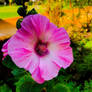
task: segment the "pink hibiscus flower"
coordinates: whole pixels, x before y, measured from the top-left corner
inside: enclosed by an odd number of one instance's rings
[[[73,62],[73,58],[72,49],[70,46],[70,40],[68,35],[65,29],[63,28],[57,28],[54,24],[50,23],[48,19],[46,17],[39,14],[35,14],[37,15],[32,15],[25,17],[22,23],[21,24],[21,28],[17,31],[15,35],[10,38],[9,41],[4,44],[2,50],[4,52],[4,56],[8,55],[6,54],[10,55],[13,61],[18,67],[23,68],[29,71],[32,75],[32,77],[36,82],[41,84],[42,83],[45,81],[50,80],[58,75],[60,68],[65,68],[69,67],[72,62]]]

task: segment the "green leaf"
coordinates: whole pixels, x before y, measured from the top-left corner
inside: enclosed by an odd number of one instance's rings
[[[18,77],[16,76],[21,76],[27,73],[26,72],[23,68],[16,68],[11,72],[14,76]]]
[[[44,84],[42,84],[42,85],[35,82],[32,78],[30,74],[27,74],[23,76],[23,78],[22,76],[18,82],[16,82],[15,86],[16,84],[16,92],[40,92],[44,90],[45,89],[46,90],[44,86]]]
[[[15,84],[16,86],[16,92],[31,92],[32,86],[34,83],[33,78],[32,80],[31,75],[28,74],[20,78],[20,80]]]
[[[0,86],[0,92],[12,92],[12,91],[6,84],[2,84],[4,85]]]
[[[67,86],[68,85],[57,83],[59,84],[56,84],[53,88],[53,92],[71,92],[70,88]]]
[[[83,92],[92,92],[92,80],[88,81],[90,82],[86,81],[85,80],[84,88]]]
[[[8,54],[2,62],[2,64],[8,68],[13,69],[17,68],[17,67],[13,62],[10,56]]]

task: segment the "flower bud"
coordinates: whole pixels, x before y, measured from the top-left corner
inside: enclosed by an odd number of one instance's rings
[[[17,20],[16,24],[16,28],[19,29],[21,28],[21,23],[23,20],[23,18],[21,18]]]
[[[37,12],[34,8],[30,11],[29,11],[27,15],[32,15],[37,14]]]
[[[26,8],[22,7],[19,7],[19,10],[18,8],[17,13],[21,16],[25,17],[26,15],[26,11],[27,13]]]

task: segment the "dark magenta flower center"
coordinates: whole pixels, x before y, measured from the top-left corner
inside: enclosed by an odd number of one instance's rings
[[[44,56],[48,54],[47,44],[48,46],[48,44],[43,42],[40,40],[36,43],[35,50],[36,54],[40,56]]]

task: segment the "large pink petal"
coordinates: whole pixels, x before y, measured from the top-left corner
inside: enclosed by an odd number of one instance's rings
[[[52,57],[47,56],[45,57],[40,59],[40,64],[39,68],[40,68],[42,78],[45,80],[49,80],[57,76],[60,68],[55,62],[54,63]]]
[[[34,33],[30,34],[30,33],[22,29],[20,29],[16,32],[15,36],[26,44],[29,44],[29,46],[33,46],[34,46],[34,45],[37,40],[37,38],[35,34]],[[31,48],[32,48],[33,47],[31,47]]]
[[[61,67],[66,68],[70,66],[73,61],[73,57],[72,48],[70,47],[67,48],[62,50],[56,53],[56,55],[53,54],[52,57],[53,55],[52,59],[53,58],[55,63]]]
[[[33,58],[34,56],[34,48],[32,47],[34,47],[32,43],[28,43],[30,42],[25,40],[29,39],[24,37],[24,39],[20,37],[20,36],[16,34],[16,35],[13,36],[10,40],[8,44],[8,52],[11,57],[13,61],[17,66],[21,68],[25,68],[32,73],[36,68],[38,66],[39,62],[40,61],[35,58],[37,57]],[[29,64],[31,68],[32,67],[31,69],[26,68],[28,67]],[[30,64],[31,63],[33,64]]]
[[[43,36],[44,38],[44,36],[47,37],[43,34],[50,34],[48,32],[54,31],[57,27],[53,24],[49,22],[49,21],[46,17],[39,14],[34,14],[36,15],[30,15],[24,18],[23,22],[21,24],[22,28],[21,29],[25,30],[31,34],[33,34],[33,33],[38,37],[42,36],[41,37]]]
[[[62,45],[68,43],[70,46],[70,39],[65,29],[64,28],[60,28],[58,29],[54,31],[53,31],[51,40],[53,41],[51,42],[55,42],[54,43]]]
[[[48,49],[52,57],[54,62],[61,67],[65,68],[69,67],[72,62],[73,62],[73,58],[72,49],[70,46],[70,40],[68,35],[65,29],[63,28],[61,28],[57,30],[54,30],[52,34],[53,34],[51,40],[50,38],[51,43],[49,44]]]
[[[3,45],[2,49],[3,55],[4,56],[3,59],[8,55],[8,46],[9,40]]]
[[[38,36],[42,31],[44,31],[46,27],[46,26],[49,21],[46,17],[39,14],[35,14],[37,15],[30,15],[24,18],[23,22],[21,24],[22,28],[30,33],[32,33],[34,30],[36,34],[37,33]]]
[[[32,24],[32,20],[31,22],[33,15],[28,15],[30,16],[25,17],[22,22],[21,25],[21,29],[27,32],[31,35],[32,35],[32,34],[35,30],[34,26]]]
[[[64,61],[63,68],[66,68],[70,66],[73,61],[73,57],[72,48],[70,47],[66,48],[65,50],[61,50],[59,54],[59,58],[60,58],[63,63]]]
[[[40,39],[41,39],[45,42],[49,42],[49,44],[52,40],[52,34],[56,29],[57,31],[57,26],[56,26],[52,23],[47,23],[46,28],[42,33],[41,32]]]
[[[40,61],[40,59],[34,52],[30,58],[30,61],[32,62],[27,63],[24,68],[30,72],[32,74],[39,65]]]
[[[32,78],[38,83],[40,84],[44,83],[44,79],[41,77],[40,68],[38,67],[32,74]]]
[[[46,31],[47,24],[49,23],[49,19],[46,18],[46,17],[39,14],[35,14],[37,15],[33,15],[31,20],[34,27],[35,27],[37,34],[41,34],[39,33]]]

